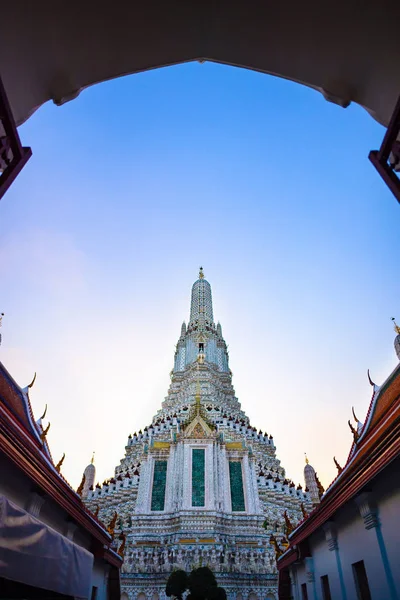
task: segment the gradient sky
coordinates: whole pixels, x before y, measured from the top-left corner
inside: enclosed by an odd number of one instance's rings
[[[55,462],[66,452],[63,474],[76,487],[94,449],[98,481],[110,477],[123,455],[128,434],[147,426],[166,394],[181,322],[188,319],[191,286],[202,264],[213,291],[215,320],[220,320],[229,349],[235,391],[253,425],[272,434],[287,476],[303,484],[304,451],[326,486],[336,474],[333,455],[344,464],[352,439],[347,423],[353,404],[358,418],[364,419],[371,397],[366,371],[380,385],[398,363],[393,348],[394,334],[390,318],[400,314],[398,264],[399,206],[368,160],[368,151],[378,148],[385,131],[360,107],[352,105],[345,110],[325,101],[317,91],[278,78],[223,65],[190,63],[122,78],[87,89],[77,99],[59,108],[47,103],[19,130],[24,144],[32,147],[34,155],[0,204],[0,311],[5,312],[0,359],[22,387],[38,372],[30,397],[37,418],[47,402],[51,426],[48,439]]]

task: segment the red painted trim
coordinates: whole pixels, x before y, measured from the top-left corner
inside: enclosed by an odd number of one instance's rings
[[[279,562],[279,570],[285,569],[295,562],[299,559],[297,549],[297,547],[292,547],[288,549],[284,555],[280,557]]]
[[[386,466],[400,454],[400,403],[398,398],[388,413],[367,439],[352,463],[332,491],[325,496],[317,509],[295,531],[290,538],[290,544],[292,548],[304,540],[323,524],[345,503],[353,497]],[[278,562],[278,568],[284,568],[286,561],[286,553]]]
[[[118,568],[118,570],[121,566],[123,562],[123,558],[120,556],[115,552],[109,548],[106,548],[103,555],[105,560],[110,564]]]
[[[46,461],[44,457],[31,438],[27,435],[22,441],[20,427],[5,414],[4,407],[0,404],[0,450],[36,485],[42,490],[71,517],[93,536],[103,544],[110,545],[111,537],[97,521],[89,513],[78,496],[59,475]]]

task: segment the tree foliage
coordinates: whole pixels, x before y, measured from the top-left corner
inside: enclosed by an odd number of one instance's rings
[[[186,600],[226,600],[227,597],[224,588],[219,588],[214,573],[207,567],[200,567],[191,571],[189,576],[182,570],[173,571],[168,579],[166,587],[166,596],[175,596],[178,600],[182,600],[183,593],[188,589],[189,593]]]
[[[212,571],[207,567],[201,567],[193,570],[190,574],[188,580],[188,589],[193,600],[204,600],[209,598],[215,588],[217,588],[217,581]]]
[[[172,572],[169,577],[166,586],[166,593],[167,597],[174,596],[179,599],[177,600],[182,600],[183,593],[186,591],[188,582],[188,577],[185,571],[179,569]]]

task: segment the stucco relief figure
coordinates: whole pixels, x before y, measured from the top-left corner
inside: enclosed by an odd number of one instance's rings
[[[143,551],[142,550],[139,554],[139,558],[138,562],[139,564],[139,568],[140,572],[144,572],[145,570],[145,556]]]
[[[183,562],[183,556],[181,548],[179,548],[177,555],[177,564],[179,568],[182,568]]]

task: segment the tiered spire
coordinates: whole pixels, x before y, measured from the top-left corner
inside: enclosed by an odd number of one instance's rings
[[[226,344],[222,336],[222,330],[219,323],[217,327],[214,322],[211,287],[209,282],[205,279],[203,268],[200,267],[198,278],[193,284],[191,292],[190,318],[187,327],[185,323],[182,324],[180,336],[176,348],[173,373],[184,373],[186,369],[194,364],[201,357],[201,364],[208,364],[222,373],[230,374],[229,365],[229,359]]]
[[[200,267],[199,276],[198,280],[192,286],[191,300],[190,321],[189,326],[198,322],[199,327],[204,327],[205,324],[211,325],[213,322],[213,313],[212,300],[211,287],[208,281],[204,277],[203,267]]]
[[[392,318],[392,320],[394,324],[394,328],[397,335],[394,342],[395,351],[398,358],[400,361],[400,326],[398,326],[395,320],[395,318]]]
[[[309,463],[307,456],[305,456],[306,465],[304,469],[304,476],[306,488],[310,493],[310,498],[314,505],[319,504],[320,500],[320,492],[318,484],[317,477],[316,473],[314,469]]]

